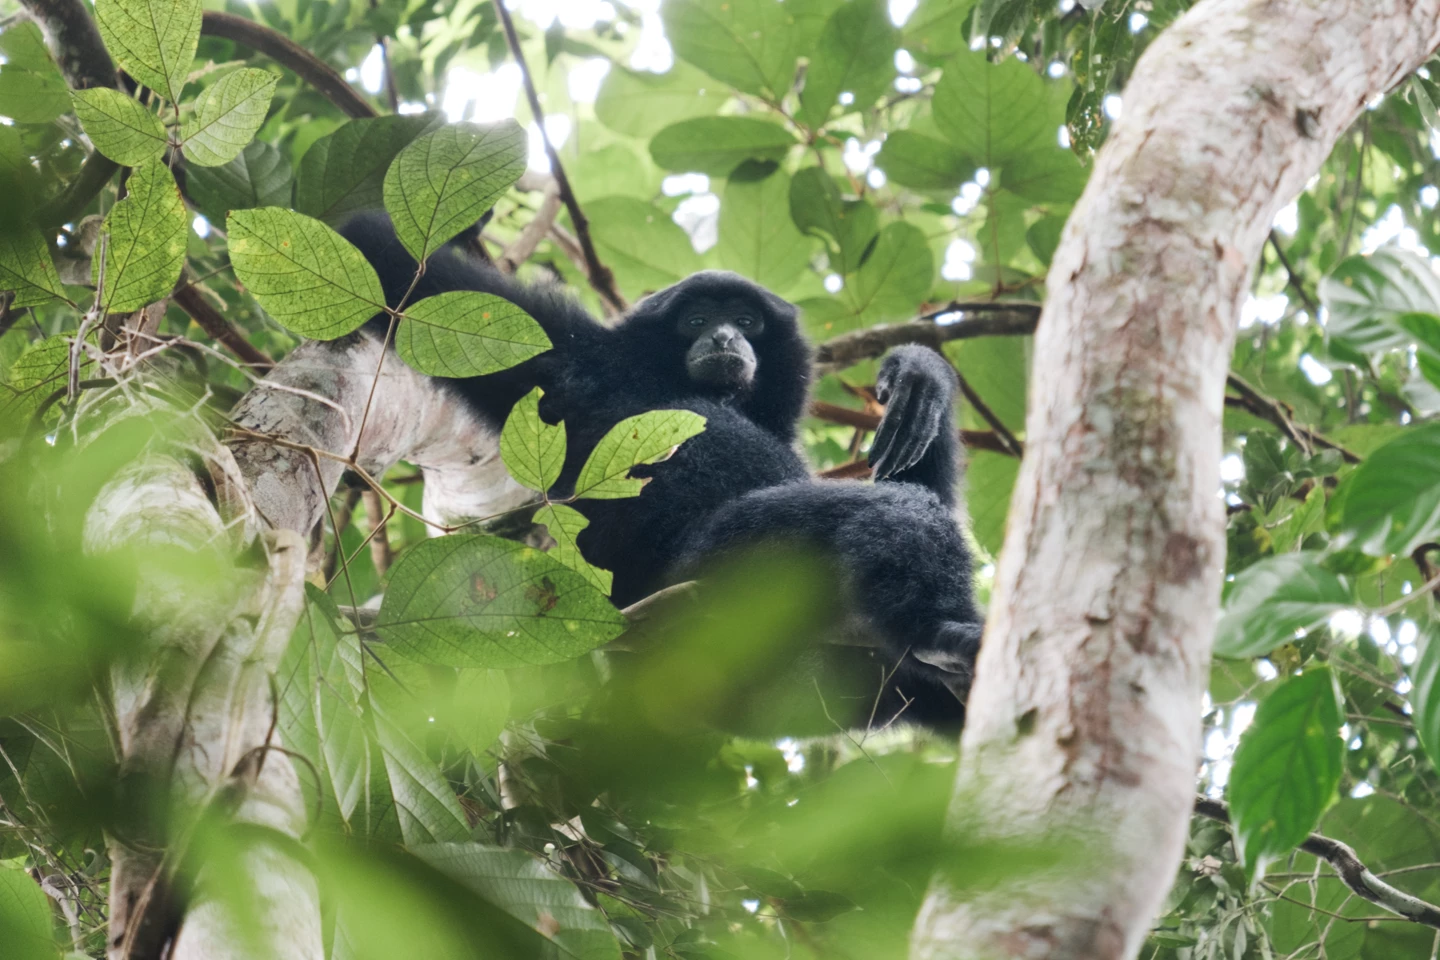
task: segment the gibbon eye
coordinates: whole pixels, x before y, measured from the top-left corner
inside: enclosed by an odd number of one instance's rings
[[[689,318],[688,323],[691,328],[698,328],[704,326],[707,320],[702,316],[697,315]]]
[[[748,328],[753,325],[754,321],[750,316],[742,316],[737,319],[738,325],[742,328]]]

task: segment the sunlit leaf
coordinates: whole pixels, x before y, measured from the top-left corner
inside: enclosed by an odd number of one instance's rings
[[[627,498],[638,495],[643,487],[643,480],[629,478],[629,471],[636,465],[655,462],[668,456],[682,442],[701,433],[707,420],[702,416],[689,410],[657,410],[626,418],[612,427],[591,452],[577,479],[574,496],[595,499]]]
[[[122,165],[135,166],[162,156],[166,143],[166,132],[159,119],[135,99],[116,90],[105,88],[92,88],[73,92],[73,103],[76,114],[97,149],[108,158]]]
[[[10,290],[16,293],[11,306],[22,307],[41,304],[64,296],[60,280],[43,237],[36,228],[13,226],[0,228],[0,290]]]
[[[654,205],[634,198],[617,196],[586,203],[585,212],[590,221],[592,235],[602,261],[613,270],[622,291],[626,296],[633,297],[677,283],[702,267],[686,233],[663,211]]]
[[[363,254],[324,223],[291,211],[271,207],[236,211],[229,216],[229,249],[237,277],[275,319],[296,333],[315,339],[333,339],[351,332],[384,308],[385,300],[378,276]]]
[[[934,258],[923,232],[909,223],[897,221],[889,224],[881,231],[872,251],[844,289],[843,295],[862,324],[909,319],[919,304],[929,293],[934,279]]]
[[[232,160],[218,167],[195,166],[187,169],[187,190],[192,201],[211,222],[223,223],[231,211],[268,206],[287,206],[290,197],[292,172],[290,163],[284,152],[267,142],[257,140],[251,142]]]
[[[423,373],[450,378],[481,376],[505,370],[550,349],[550,340],[536,321],[520,307],[498,296],[474,291],[450,291],[420,300],[406,307],[395,334],[396,349],[407,365]]]
[[[384,203],[404,247],[421,262],[439,247],[470,226],[519,178],[526,165],[526,135],[513,119],[490,125],[463,123],[449,125],[418,138],[399,152],[386,173],[383,187]]]
[[[507,668],[561,662],[574,658],[617,636],[625,624],[618,611],[581,576],[540,551],[514,542],[486,536],[457,535],[426,540],[413,546],[394,567],[376,627],[395,653],[420,662],[467,667]]]
[[[804,51],[818,25],[806,16],[805,3],[780,4],[762,0],[672,0],[661,6],[661,15],[676,56],[696,66],[717,79],[747,93],[765,94],[778,99],[789,90],[795,75],[797,56]]]
[[[790,213],[790,177],[780,170],[758,170],[769,175],[756,177],[754,168],[747,165],[736,171],[725,184],[720,214],[717,250],[721,265],[738,272],[773,291],[783,291],[807,269],[814,244],[797,229]]]
[[[23,20],[13,23],[0,34],[0,54],[5,60],[0,69],[0,114],[25,124],[41,124],[48,123],[71,109],[70,90],[51,59],[38,26],[33,22]]]
[[[95,17],[105,45],[122,69],[141,83],[157,92],[173,103],[178,103],[197,48],[202,16],[200,0],[95,0]]]
[[[1082,165],[1071,151],[1053,145],[1035,149],[1007,164],[1001,172],[1000,187],[1035,203],[1050,204],[1069,204],[1078,200],[1088,179],[1089,171]]]
[[[660,74],[630,70],[618,65],[611,68],[600,88],[594,107],[598,119],[606,126],[623,135],[646,139],[662,128],[682,120],[715,114],[727,98],[727,92],[722,85],[710,80],[692,67],[677,62],[668,73]]]
[[[1252,722],[1240,739],[1227,787],[1238,852],[1250,878],[1263,876],[1266,864],[1297,847],[1316,826],[1321,815],[1334,799],[1342,769],[1344,745],[1339,733],[1343,722],[1342,701],[1334,677],[1327,667],[1318,667],[1285,681],[1261,702]]]
[[[1410,670],[1414,685],[1410,699],[1413,709],[1415,729],[1420,741],[1433,765],[1440,768],[1440,626],[1431,622],[1420,639],[1420,650],[1418,660]]]
[[[58,960],[59,953],[52,931],[52,917],[49,900],[38,884],[24,869],[7,864],[0,864],[0,943],[5,943],[5,960]]]
[[[456,740],[475,757],[481,757],[494,746],[504,729],[510,704],[510,693],[506,674],[499,670],[460,670],[453,689],[450,703],[439,707],[439,717]]]
[[[844,94],[850,96],[847,109],[868,110],[891,84],[895,76],[894,57],[899,35],[890,18],[887,5],[879,0],[848,0],[831,15],[819,37],[814,51],[807,51],[810,63],[800,98],[800,118],[811,125],[821,125]]]
[[[889,181],[918,190],[939,190],[954,193],[960,185],[975,174],[975,166],[952,144],[922,134],[904,130],[896,130],[889,133],[875,161],[877,166],[884,171]]]
[[[101,298],[107,312],[120,312],[137,309],[168,296],[178,280],[183,267],[190,219],[175,180],[167,167],[159,161],[151,161],[134,169],[126,184],[127,196],[115,204],[104,221],[109,240],[106,247],[104,283]],[[98,283],[100,259],[96,256],[93,269]]]
[[[1400,318],[1410,313],[1440,314],[1440,279],[1423,256],[1388,245],[1365,256],[1352,256],[1342,261],[1320,282],[1319,295],[1326,314],[1326,333],[1357,351],[1374,352],[1407,347],[1415,338],[1398,323]]]
[[[566,453],[566,433],[563,426],[551,426],[540,419],[538,406],[542,391],[537,387],[515,404],[506,420],[500,436],[500,452],[507,471],[516,482],[542,493],[549,491],[559,477]]]
[[[903,26],[902,46],[924,62],[933,64],[968,47],[967,32],[975,0],[921,0]]]
[[[550,556],[583,576],[598,590],[609,596],[613,586],[613,574],[609,571],[593,566],[584,559],[576,542],[577,535],[588,526],[589,521],[575,509],[561,504],[547,504],[536,512],[533,522],[544,525],[556,544],[549,552]]]
[[[363,673],[360,644],[356,636],[339,629],[339,615],[333,600],[312,585],[307,584],[307,607],[298,629],[310,645],[305,655],[313,667],[314,686],[307,699],[313,708],[313,720],[333,793],[342,818],[348,822],[364,798],[372,759],[362,715]]]
[[[983,52],[966,51],[959,53],[947,63],[932,100],[935,120],[941,131],[975,163],[988,169],[1022,157],[1031,150],[1054,145],[1062,118],[1054,109],[1043,82],[1030,66],[1013,57],[998,63],[988,63]]]
[[[651,155],[659,167],[680,172],[698,172],[720,176],[727,175],[746,160],[781,161],[796,142],[793,136],[779,124],[753,117],[695,117],[670,125],[655,135],[650,144]]]
[[[333,132],[316,140],[305,153],[299,165],[295,190],[295,210],[337,226],[353,212],[382,207],[385,174],[396,155],[417,137],[443,122],[443,114],[436,112],[406,116],[400,115],[352,119]]]
[[[1321,566],[1319,554],[1311,552],[1285,554],[1261,560],[1237,574],[1226,595],[1223,613],[1217,629],[1215,653],[1220,656],[1243,658],[1264,655],[1283,643],[1294,641],[1298,631],[1307,631],[1328,620],[1329,616],[1354,604],[1350,590],[1338,576]]]
[[[1409,554],[1419,545],[1440,538],[1440,424],[1428,424],[1410,429],[1369,454],[1349,480],[1343,505],[1343,528],[1354,540],[1355,546],[1373,555]]]
[[[218,166],[228,162],[240,154],[264,122],[279,77],[261,69],[244,68],[226,75],[214,84],[204,89],[196,100],[193,112],[181,127],[180,134],[187,161],[203,166]]]

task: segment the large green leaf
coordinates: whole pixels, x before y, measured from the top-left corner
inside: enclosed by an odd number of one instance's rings
[[[780,291],[790,286],[808,267],[814,243],[798,230],[790,214],[790,177],[780,170],[770,170],[766,176],[756,177],[756,167],[744,166],[732,175],[725,186],[720,213],[717,252],[721,265],[744,275],[771,290]]]
[[[746,160],[775,161],[783,159],[796,140],[784,127],[770,121],[746,117],[696,117],[670,125],[655,135],[650,144],[652,158],[661,168],[682,172],[698,172],[720,176],[727,175]]]
[[[843,94],[850,94],[848,109],[868,110],[893,82],[895,75],[894,58],[899,36],[889,17],[887,5],[879,0],[848,0],[830,16],[813,51],[806,51],[810,58],[804,86],[800,96],[800,118],[812,126],[822,125]]]
[[[1328,667],[1318,667],[1285,681],[1261,702],[1251,725],[1240,738],[1227,788],[1237,849],[1249,877],[1259,878],[1271,860],[1289,853],[1305,839],[1334,798],[1343,766],[1343,743],[1339,732],[1344,719],[1339,689]]]
[[[586,901],[574,885],[528,852],[469,843],[426,846],[415,849],[415,854],[495,906],[544,933],[560,957],[578,960],[620,960],[620,948],[606,918]]]
[[[977,165],[992,169],[1036,149],[1056,144],[1057,130],[1063,120],[1040,77],[1025,63],[1013,57],[998,63],[987,62],[984,53],[965,50],[948,61],[931,103],[935,120],[941,131]]]
[[[796,174],[791,182],[790,207],[792,219],[803,232],[822,237],[830,247],[830,266],[836,273],[847,274],[858,269],[865,253],[879,233],[879,219],[875,208],[865,200],[844,201],[833,178],[820,167],[807,167]]]
[[[374,269],[360,252],[324,223],[291,211],[271,207],[236,211],[229,216],[229,252],[238,278],[275,319],[294,332],[313,339],[333,339],[351,332],[385,307],[384,293]]]
[[[420,300],[407,307],[395,334],[396,349],[407,365],[428,375],[455,378],[489,375],[514,366],[550,349],[551,342],[537,322],[519,306],[492,294],[463,290],[447,292]]]
[[[52,931],[53,925],[49,900],[38,884],[24,869],[0,862],[0,943],[5,943],[5,960],[59,960],[59,950]]]
[[[630,470],[636,465],[652,463],[668,458],[679,444],[703,431],[706,420],[699,414],[686,410],[658,410],[627,418],[613,426],[591,452],[576,481],[574,496],[595,499],[629,498],[639,494],[644,484],[642,480],[629,477]]]
[[[1078,200],[1088,179],[1089,172],[1078,160],[1072,152],[1053,144],[1047,146],[1038,146],[1028,153],[1005,165],[1001,172],[1000,187],[1035,203],[1048,204],[1070,204]]]
[[[647,139],[660,129],[678,121],[715,114],[727,98],[727,90],[685,63],[676,63],[668,73],[660,74],[630,70],[617,65],[611,69],[602,83],[594,107],[597,119],[607,127],[626,136]]]
[[[946,191],[952,195],[958,190],[960,185],[974,175],[976,167],[956,147],[945,141],[905,130],[897,130],[889,133],[875,161],[891,182],[918,190]]]
[[[1342,261],[1320,282],[1319,293],[1326,315],[1326,333],[1355,351],[1373,352],[1406,347],[1416,338],[1399,323],[1407,313],[1440,314],[1440,281],[1426,259],[1396,247],[1384,247],[1367,256],[1352,256]]]
[[[247,145],[240,154],[227,163],[217,167],[196,166],[187,170],[187,191],[192,201],[211,222],[222,223],[231,211],[267,206],[286,206],[290,197],[292,169],[286,154],[269,143],[257,139]]]
[[[794,80],[797,55],[807,51],[819,27],[815,13],[829,5],[808,0],[779,3],[770,0],[671,0],[660,7],[667,35],[677,57],[705,71],[709,75],[744,92],[779,99],[788,92]]]
[[[240,154],[264,122],[279,77],[267,71],[251,68],[242,68],[226,75],[203,91],[196,100],[193,112],[181,127],[180,134],[187,161],[203,166],[218,166],[228,162]]]
[[[152,161],[135,168],[127,183],[127,196],[112,208],[105,221],[107,235],[104,283],[101,298],[107,312],[123,312],[137,309],[169,295],[179,278],[184,262],[190,218],[172,174],[160,161]],[[97,279],[101,259],[97,257],[93,265]]]
[[[977,542],[993,557],[998,556],[1003,545],[1010,502],[1019,470],[1019,459],[988,451],[976,450],[969,455],[964,486],[966,501],[971,518],[971,531]]]
[[[73,103],[76,114],[94,145],[105,156],[123,166],[135,166],[162,156],[166,143],[166,132],[159,119],[135,99],[116,90],[105,88],[91,88],[73,93]]]
[[[381,754],[402,836],[407,846],[469,839],[470,829],[455,793],[436,764],[382,713],[374,708],[371,698],[375,737]]]
[[[396,155],[417,137],[443,123],[443,113],[425,113],[413,115],[353,119],[313,143],[300,162],[295,189],[295,210],[336,225],[356,211],[382,207],[385,174]]]
[[[201,0],[95,0],[95,15],[100,32],[107,48],[124,71],[174,104],[178,102],[196,52],[202,17]]]
[[[42,234],[36,228],[11,225],[0,229],[0,290],[10,290],[16,294],[11,306],[20,307],[36,305],[64,297],[59,277]]]
[[[1238,573],[1226,593],[1223,613],[1217,629],[1215,653],[1221,657],[1246,658],[1264,655],[1284,643],[1294,641],[1297,631],[1309,630],[1328,620],[1331,615],[1354,604],[1351,593],[1342,579],[1321,566],[1319,553],[1303,552],[1279,555],[1262,560]]]
[[[903,27],[902,45],[917,58],[927,63],[935,63],[968,47],[967,33],[975,0],[921,0]]]
[[[23,21],[15,22],[0,35],[0,54],[5,60],[0,69],[0,114],[23,124],[39,124],[48,123],[71,109],[70,91],[50,57],[39,29],[34,22]]]
[[[503,426],[500,439],[500,452],[507,471],[515,481],[529,488],[543,493],[548,492],[558,479],[566,456],[566,433],[563,427],[546,424],[540,417],[538,407],[542,391],[537,387],[515,404]]]
[[[303,725],[314,730],[332,796],[342,820],[349,823],[366,794],[370,778],[369,766],[372,756],[362,712],[364,685],[362,655],[358,637],[339,628],[339,613],[332,599],[312,584],[306,584],[307,602],[294,642],[303,645],[305,687],[302,698],[308,715]]]
[[[1440,768],[1440,624],[1430,623],[1420,639],[1420,650],[1418,660],[1409,672],[1413,681],[1413,691],[1410,697],[1414,718],[1415,731],[1433,766]]]
[[[579,656],[615,637],[624,629],[625,620],[586,579],[535,548],[489,536],[457,535],[425,540],[411,548],[394,567],[375,628],[397,654],[420,662],[463,667],[508,668],[562,662]]]
[[[1411,428],[1369,454],[1348,481],[1343,506],[1343,528],[1353,537],[1357,548],[1374,555],[1409,554],[1420,544],[1440,538],[1440,422]]]
[[[383,199],[403,246],[421,262],[439,247],[476,222],[519,177],[526,167],[526,135],[514,119],[491,125],[464,123],[446,126],[418,138],[399,152],[384,177]]]
[[[628,297],[635,298],[648,291],[654,291],[678,282],[701,268],[701,263],[684,231],[663,211],[653,205],[634,198],[617,196],[603,198],[586,204],[585,210],[601,260],[613,270],[622,292]]]
[[[846,285],[843,296],[863,325],[911,318],[920,302],[928,296],[934,279],[934,258],[924,233],[918,228],[902,220],[890,223],[881,231],[872,251]]]
[[[609,595],[613,586],[613,574],[609,571],[593,566],[585,560],[575,540],[590,522],[574,508],[561,504],[546,504],[534,515],[534,522],[545,526],[549,535],[557,542],[548,554],[569,568],[578,572],[602,593]]]

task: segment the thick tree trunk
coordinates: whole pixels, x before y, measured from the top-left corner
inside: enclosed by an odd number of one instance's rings
[[[963,845],[1062,839],[1079,856],[1039,875],[1031,871],[979,889],[966,887],[963,866],[933,882],[912,937],[913,958],[1134,958],[1179,865],[1193,798],[1200,714],[1225,555],[1218,471],[1221,405],[1237,313],[1276,210],[1302,188],[1367,101],[1406,77],[1440,41],[1440,0],[1205,0],[1152,44],[1128,84],[1121,118],[1066,229],[1049,276],[1049,297],[1037,333],[1027,443],[969,714],[950,826]]]

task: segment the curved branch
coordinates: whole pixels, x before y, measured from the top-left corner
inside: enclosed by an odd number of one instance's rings
[[[210,303],[206,300],[197,282],[188,282],[182,277],[182,284],[172,294],[171,300],[186,313],[211,337],[228,348],[244,363],[256,368],[269,369],[275,362],[267,355],[255,347]]]
[[[1339,879],[1357,896],[1408,920],[1440,930],[1440,906],[1436,906],[1393,887],[1375,875],[1358,857],[1355,851],[1345,843],[1312,832],[1298,848],[1325,861],[1333,867]],[[1228,807],[1222,802],[1201,797],[1196,799],[1194,809],[1196,814],[1227,825],[1231,823]]]
[[[1030,335],[1035,332],[1041,309],[1039,304],[1020,302],[983,302],[955,302],[922,318],[905,323],[879,325],[835,337],[817,346],[815,360],[818,374],[830,373],[867,359],[878,358],[893,346],[918,342],[938,349],[941,343],[984,336]],[[953,323],[938,323],[932,318],[959,313],[963,318]]]
[[[379,114],[343,77],[327,64],[286,36],[262,24],[234,14],[208,10],[203,13],[202,31],[204,35],[226,39],[252,48],[290,70],[315,89],[351,118],[373,118]]]

